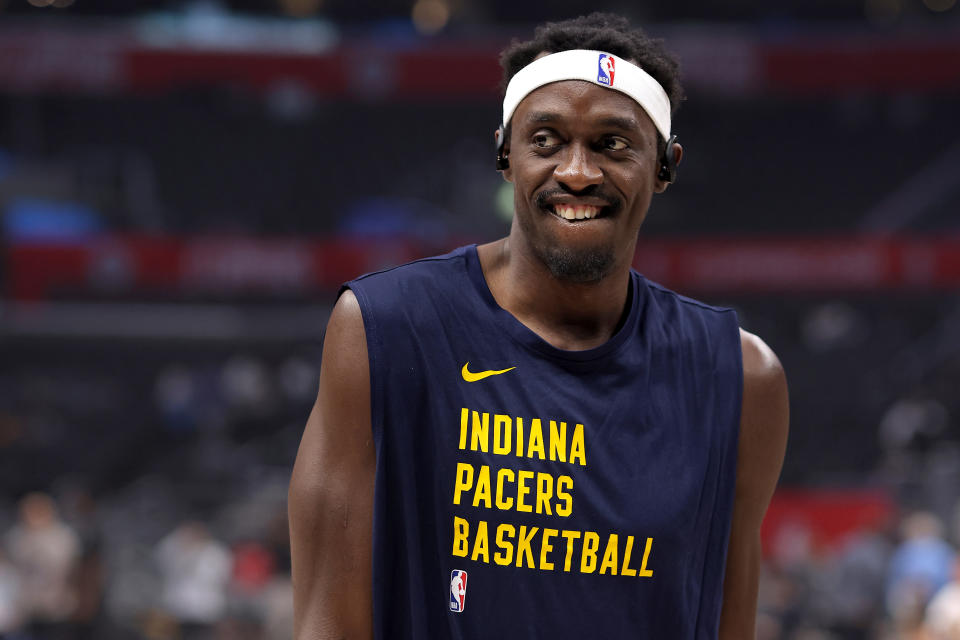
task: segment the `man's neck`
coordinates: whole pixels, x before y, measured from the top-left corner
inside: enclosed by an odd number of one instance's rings
[[[542,262],[519,242],[509,237],[478,247],[478,255],[486,282],[497,303],[526,326],[554,347],[567,350],[584,350],[599,346],[611,338],[625,317],[629,282],[629,263],[615,266],[611,273],[599,281],[588,283],[565,282],[555,277]]]

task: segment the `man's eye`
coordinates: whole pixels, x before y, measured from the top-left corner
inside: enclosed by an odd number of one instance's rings
[[[535,146],[542,148],[548,148],[554,146],[559,143],[557,136],[549,133],[541,133],[533,136],[533,142]]]
[[[615,137],[605,138],[603,142],[603,147],[609,150],[618,151],[626,149],[629,146],[626,141],[621,138]]]

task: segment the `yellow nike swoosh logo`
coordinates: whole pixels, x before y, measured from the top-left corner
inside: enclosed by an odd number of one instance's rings
[[[461,374],[464,380],[468,382],[473,382],[481,380],[491,376],[500,375],[515,369],[517,367],[512,367],[501,370],[490,370],[473,373],[468,370],[469,361],[462,367]]]

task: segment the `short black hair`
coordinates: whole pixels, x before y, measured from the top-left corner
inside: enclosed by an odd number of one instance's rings
[[[542,52],[554,53],[575,49],[589,49],[602,51],[635,62],[659,82],[669,96],[671,112],[675,112],[684,98],[680,77],[679,63],[675,57],[667,51],[662,40],[648,37],[642,29],[635,27],[624,17],[608,13],[595,12],[589,15],[559,22],[548,22],[536,28],[533,39],[525,41],[514,40],[501,54],[500,59],[503,74],[501,90],[505,92],[506,87],[512,77],[536,58]]]

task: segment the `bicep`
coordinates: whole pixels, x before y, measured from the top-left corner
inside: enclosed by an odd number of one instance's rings
[[[789,404],[785,374],[777,357],[764,343],[754,336],[743,333],[744,386],[741,417],[736,486],[730,537],[727,554],[723,607],[720,629],[720,639],[753,638],[756,614],[757,594],[761,555],[760,528],[778,480],[785,452],[789,419]]]
[[[369,369],[365,336],[359,306],[352,292],[346,291],[339,299],[331,315],[324,343],[318,397],[307,423],[299,448],[289,490],[289,510],[295,617],[295,637],[299,640],[327,638],[372,638],[372,521],[375,466],[375,451],[371,431]]]

